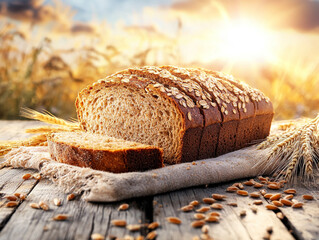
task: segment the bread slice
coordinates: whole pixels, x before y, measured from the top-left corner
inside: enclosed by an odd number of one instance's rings
[[[76,101],[77,114],[82,129],[89,132],[104,134],[123,139],[161,147],[164,151],[164,162],[173,163],[187,162],[217,156],[246,146],[255,140],[268,136],[273,115],[273,108],[270,100],[258,90],[236,80],[231,76],[216,72],[203,69],[185,68],[170,66],[154,67],[152,66],[126,69],[98,81],[80,92]]]
[[[59,162],[82,167],[89,167],[97,170],[108,171],[118,173],[137,171],[143,171],[156,168],[159,168],[163,166],[163,152],[160,148],[139,143],[122,140],[97,134],[78,131],[79,132],[62,132],[52,133],[47,136],[49,151],[53,159]]]
[[[171,164],[181,162],[182,156],[186,158],[191,155],[193,160],[197,159],[191,154],[194,150],[197,154],[199,144],[201,131],[190,134],[185,130],[192,129],[196,129],[203,125],[203,118],[196,105],[193,100],[184,93],[173,87],[164,85],[136,75],[127,73],[120,73],[111,76],[81,91],[78,96],[76,103],[78,116],[82,129],[86,131],[103,134],[131,141],[139,142],[150,145],[154,145],[164,149],[164,161]],[[183,147],[186,145],[190,146],[186,149],[183,155]],[[196,146],[195,150],[192,146]]]

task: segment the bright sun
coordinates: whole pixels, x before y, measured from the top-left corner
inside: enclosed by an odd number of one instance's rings
[[[220,47],[221,55],[230,60],[238,61],[239,60],[247,61],[256,60],[264,60],[268,58],[270,50],[269,45],[270,40],[268,31],[262,27],[247,21],[240,21],[242,22],[230,23],[223,30],[221,34],[222,42]]]

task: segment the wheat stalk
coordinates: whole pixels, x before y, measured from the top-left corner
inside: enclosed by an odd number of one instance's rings
[[[31,109],[25,108],[23,108],[21,112],[21,116],[31,119],[36,120],[50,124],[63,126],[67,127],[71,129],[80,129],[79,127],[79,123],[75,122],[67,121],[63,119],[55,117],[55,116],[48,112],[41,113],[37,111]]]
[[[25,132],[28,133],[36,134],[37,133],[48,133],[60,131],[71,131],[76,129],[71,129],[67,127],[60,127],[44,126],[40,126],[42,127],[30,128],[26,129]]]
[[[1,141],[0,144],[0,156],[4,155],[5,154],[14,148],[20,147],[23,146],[38,146],[43,143],[47,141],[46,134],[41,134],[39,135],[33,136],[25,140],[13,141]]]

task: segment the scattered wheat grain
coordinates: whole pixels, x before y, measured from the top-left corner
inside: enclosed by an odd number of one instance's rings
[[[270,204],[266,205],[266,208],[269,210],[278,210],[278,207],[274,205]]]
[[[121,227],[125,227],[126,225],[126,221],[125,220],[115,219],[116,220],[112,220],[111,223],[113,226]]]
[[[293,202],[287,199],[281,199],[280,202],[287,206],[292,206],[293,204]]]
[[[159,222],[153,222],[148,225],[148,229],[151,229],[152,230],[156,229],[160,226]]]
[[[263,203],[262,200],[256,200],[252,202],[254,203],[253,204],[257,205],[261,205]]]
[[[40,209],[40,207],[38,203],[30,203],[30,207],[36,209]]]
[[[302,208],[303,207],[303,203],[299,202],[298,203],[294,203],[292,206],[292,208]]]
[[[182,222],[179,218],[175,217],[167,217],[166,220],[170,223],[177,224],[181,224]]]
[[[67,200],[70,201],[74,200],[76,196],[76,195],[72,193],[68,195],[67,196]]]
[[[198,209],[195,211],[199,213],[204,213],[210,210],[210,207],[202,207]]]
[[[238,195],[243,196],[248,196],[248,192],[244,190],[238,190],[237,193]]]
[[[203,198],[202,201],[207,204],[212,204],[216,202],[216,200],[212,198]]]
[[[196,220],[198,221],[193,221],[191,224],[191,225],[193,228],[197,228],[202,227],[205,223],[205,221],[201,220]]]
[[[306,200],[312,200],[315,198],[311,195],[302,195],[302,198]]]
[[[156,231],[152,231],[150,232],[146,235],[146,239],[151,240],[155,239],[157,235],[157,232]]]
[[[22,178],[25,180],[26,180],[30,179],[32,175],[29,173],[25,174],[24,174]]]
[[[63,221],[68,219],[70,217],[68,215],[64,214],[59,214],[55,216],[54,215],[53,220],[58,221]]]
[[[14,207],[18,206],[19,202],[15,201],[11,201],[7,202],[5,206],[8,207]]]
[[[129,208],[129,204],[123,203],[125,204],[121,204],[118,209],[118,211],[123,211],[128,209]]]
[[[276,193],[278,194],[273,194],[269,199],[272,201],[280,199],[282,195],[280,194],[282,193]]]
[[[223,208],[222,204],[216,203],[213,204],[209,206],[214,209],[219,209],[219,210],[223,209]]]
[[[216,200],[220,200],[220,201],[225,199],[226,198],[228,197],[226,195],[218,194],[212,194],[212,198]]]
[[[91,235],[91,239],[94,240],[104,240],[105,239],[104,236],[98,233],[94,233]]]

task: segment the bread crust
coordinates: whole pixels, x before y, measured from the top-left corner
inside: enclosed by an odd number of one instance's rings
[[[101,150],[81,147],[55,140],[51,133],[48,137],[48,146],[52,159],[58,162],[81,167],[86,167],[98,170],[116,173],[120,173],[136,171],[144,171],[163,167],[163,153],[162,149],[150,146],[141,148],[139,147],[116,150],[107,150],[105,149]]]

